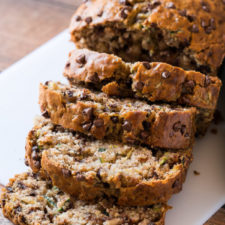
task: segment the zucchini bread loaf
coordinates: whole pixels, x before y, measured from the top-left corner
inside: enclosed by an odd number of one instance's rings
[[[224,0],[187,0],[183,1],[179,0],[89,0],[82,4],[75,13],[72,18],[70,28],[71,38],[76,44],[80,48],[86,47],[101,52],[113,53],[120,56],[126,61],[133,62],[138,60],[145,61],[167,62],[173,65],[179,66],[185,69],[193,69],[201,72],[215,75],[223,60],[225,55],[225,38],[224,34],[225,26],[225,4]]]
[[[174,151],[176,150],[161,150],[149,149],[138,146],[130,146],[115,142],[106,142],[90,139],[65,129],[58,125],[53,125],[49,119],[44,119],[41,117],[37,119],[35,127],[30,132],[27,138],[26,149],[26,160],[34,172],[38,172],[42,171],[43,174],[49,176],[55,185],[65,192],[70,194],[83,200],[92,200],[105,196],[113,197],[119,205],[132,206],[143,206],[168,201],[172,194],[179,192],[182,188],[182,185],[185,180],[187,170],[192,160],[192,149]]]
[[[40,85],[40,95],[39,100],[41,111],[51,118],[52,122],[72,130],[80,132],[99,139],[107,138],[112,139],[116,139],[125,143],[137,144],[140,143],[145,144],[151,147],[155,147],[177,149],[185,149],[192,146],[195,132],[195,116],[196,112],[195,108],[184,108],[174,107],[167,105],[150,105],[145,102],[132,99],[116,99],[110,98],[105,94],[78,87],[74,87],[50,81]]]
[[[16,175],[3,190],[1,197],[1,205],[4,215],[15,224],[20,225],[76,225],[124,225],[128,224],[145,225],[151,224],[156,225],[163,225],[166,211],[168,210],[168,206],[163,204],[159,204],[143,207],[121,207],[114,204],[113,200],[105,198],[98,201],[88,202],[77,200],[62,192],[57,187],[53,186],[50,180],[45,180],[38,175],[29,172],[18,175]]]
[[[197,117],[198,119],[197,134],[204,134],[209,124],[213,117],[221,87],[221,82],[219,78],[205,75],[198,72],[190,71],[185,71],[181,68],[175,67],[165,63],[160,63],[138,62],[134,64],[126,63],[120,58],[114,55],[100,53],[85,49],[76,49],[70,53],[68,62],[66,65],[64,72],[64,76],[67,77],[71,84],[85,86],[101,90],[109,96],[114,96],[127,97],[127,96],[145,99],[151,102],[155,102],[159,101],[169,103],[175,103],[187,106],[192,106],[197,107]]]

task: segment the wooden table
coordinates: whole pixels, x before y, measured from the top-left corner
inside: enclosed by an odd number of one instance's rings
[[[1,17],[0,24],[0,41],[1,45],[0,52],[0,71],[5,69],[42,44],[50,39],[63,30],[68,27],[69,21],[75,9],[82,1],[80,0],[0,0],[0,13]],[[204,225],[225,225],[225,207],[223,207]],[[6,224],[5,220],[2,218],[2,214],[0,212],[0,225]]]

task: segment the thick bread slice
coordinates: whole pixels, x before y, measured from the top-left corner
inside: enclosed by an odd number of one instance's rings
[[[134,62],[139,60],[144,61],[166,62],[170,64],[178,66],[185,69],[193,69],[205,73],[209,73],[215,75],[223,61],[225,54],[224,36],[225,24],[225,4],[223,0],[212,1],[208,0],[187,0],[183,1],[179,0],[122,0],[90,0],[82,4],[77,10],[71,20],[70,30],[71,34],[71,38],[79,48],[87,48],[101,52],[113,53],[122,57],[125,61]]]
[[[150,105],[143,101],[139,101],[132,99],[118,99],[108,98],[107,94],[91,91],[85,88],[73,87],[54,82],[48,82],[44,85],[40,84],[40,95],[39,100],[41,111],[50,117],[53,123],[61,125],[66,128],[75,130],[88,135],[100,139],[107,138],[120,140],[125,143],[142,143],[152,147],[180,149],[185,149],[192,146],[195,132],[195,120],[196,108],[190,108],[173,107],[168,105]]]
[[[77,49],[69,53],[69,58],[64,71],[64,75],[69,80],[72,85],[82,85],[100,90],[101,90],[110,96],[118,96],[123,97],[132,96],[138,98],[147,100],[151,102],[155,102],[159,101],[167,103],[175,103],[187,106],[193,106],[198,108],[197,115],[198,119],[197,130],[197,134],[204,134],[209,124],[213,117],[222,84],[219,78],[205,75],[194,71],[186,71],[178,67],[175,67],[165,63],[153,62],[155,63],[143,62],[138,62],[134,64],[125,63],[122,59],[114,55],[96,52],[86,49]]]
[[[56,187],[52,185],[51,181],[42,179],[39,175],[28,172],[16,176],[10,180],[8,185],[4,188],[0,199],[4,215],[15,224],[20,225],[99,225],[125,225],[127,224],[146,225],[150,224],[155,225],[163,225],[164,223],[165,214],[168,208],[165,204],[159,204],[143,207],[121,207],[114,204],[112,200],[105,198],[98,201],[88,202],[77,200],[62,192]]]
[[[35,173],[41,171],[52,179],[53,183],[64,191],[83,200],[92,200],[105,195],[115,198],[118,204],[131,206],[140,205],[147,205],[162,202],[166,202],[171,196],[171,195],[180,191],[186,176],[187,170],[192,160],[192,149],[175,151],[173,150],[159,150],[149,149],[138,146],[129,146],[114,142],[105,142],[87,139],[87,138],[64,129],[57,125],[53,125],[50,121],[41,117],[36,121],[36,125],[27,137],[26,150],[26,160]]]
[[[69,53],[69,58],[64,70],[64,76],[69,80],[71,84],[83,84],[86,86],[94,87],[105,92],[106,93],[111,96],[123,96],[127,97],[132,96],[133,92],[130,87],[131,87],[131,78],[129,77],[131,73],[131,64],[125,62],[120,58],[114,55],[104,53],[100,53],[86,49],[76,49]]]

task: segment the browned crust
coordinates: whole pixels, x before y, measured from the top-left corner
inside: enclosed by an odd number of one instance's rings
[[[33,139],[34,140],[36,139],[34,135],[35,135],[32,129],[28,134],[27,139],[26,137],[25,151],[26,149],[25,159],[27,162],[29,166],[30,166],[34,173],[38,173],[40,168],[39,166],[35,165],[35,161],[33,160],[31,160],[32,148],[33,147],[35,143],[33,143]]]
[[[14,224],[19,225],[26,225],[28,224],[24,223],[22,216],[18,215],[20,214],[15,214],[14,209],[9,207],[3,206],[2,204],[1,208],[2,208],[3,215],[8,219]],[[2,188],[2,192],[0,196],[0,202],[1,204],[1,200],[6,198],[7,194],[7,192],[6,188]],[[15,177],[10,179],[9,182],[10,187],[15,181],[16,180],[18,175],[15,175]]]
[[[93,51],[86,49],[80,50],[78,49],[69,53],[69,60],[65,67],[64,76],[66,76],[68,80],[75,84],[79,84],[84,83],[88,86],[94,86],[99,89],[103,87],[102,83],[109,85],[113,84],[113,90],[111,89],[110,95],[119,95],[122,91],[124,96],[128,96],[132,94],[132,91],[128,89],[126,83],[129,79],[130,69],[129,65],[122,61],[122,59],[116,56],[103,53],[99,54]],[[97,79],[93,79],[93,75],[97,76]]]
[[[4,216],[8,219],[14,224],[19,225],[26,225],[28,224],[24,222],[23,217],[22,215],[18,214],[15,213],[14,208],[3,206],[2,207],[2,211]],[[165,223],[165,218],[167,210],[168,210],[172,207],[170,207],[165,204],[163,207],[164,210],[163,211],[162,218],[161,216],[160,220],[154,223],[156,225],[164,225]],[[0,202],[4,199],[6,199],[8,194],[6,188],[3,188],[0,197]],[[13,184],[17,179],[20,175],[15,175],[15,177],[10,179],[9,182],[10,183],[6,186],[12,186]]]
[[[127,97],[128,92],[131,96],[132,92],[136,95],[136,97],[148,100],[152,102],[158,101],[169,102],[167,103],[176,102],[185,105],[198,107],[204,109],[215,109],[222,84],[219,78],[215,77],[210,77],[198,72],[192,71],[186,71],[178,67],[175,67],[165,63],[161,63],[157,62],[153,63],[143,62],[138,62],[134,64],[128,64],[122,61],[122,59],[116,56],[110,54],[100,53],[85,49],[76,49],[70,53],[68,62],[65,67],[64,74],[72,84],[80,84],[91,85],[100,90],[100,89],[108,95],[113,96]],[[84,64],[78,63],[81,56],[85,59]],[[95,74],[98,78],[93,81],[89,78]],[[146,63],[149,68],[145,68]],[[130,85],[127,81],[131,80]],[[123,85],[127,82],[127,86]]]
[[[134,64],[129,64],[124,62],[118,57],[110,54],[100,53],[85,49],[76,49],[71,52],[63,74],[69,80],[72,85],[90,86],[102,91],[109,96],[116,96],[123,97],[130,96],[147,100],[151,102],[155,102],[159,101],[169,103],[174,103],[189,106],[193,106],[198,108],[197,115],[198,119],[196,125],[198,134],[204,134],[213,118],[222,83],[219,78],[205,75],[201,73],[193,71],[186,71],[178,67],[175,67],[165,63],[153,62],[155,63],[143,62],[138,62]],[[94,73],[98,78],[93,82],[89,79]],[[81,57],[86,60],[84,64],[78,63]]]
[[[154,117],[153,111],[149,117],[147,111],[128,111],[122,114],[109,112],[99,112],[95,103],[93,102],[87,102],[77,101],[73,103],[67,104],[63,96],[59,93],[51,89],[41,83],[40,88],[39,104],[42,112],[47,111],[53,123],[58,124],[66,128],[74,130],[94,137],[98,139],[113,137],[120,140],[125,143],[133,143],[137,142],[149,145],[151,147],[155,147],[177,149],[185,149],[192,145],[195,131],[195,108],[190,108],[185,111],[180,109],[175,109],[170,112],[157,112]],[[100,127],[92,126],[88,131],[81,125],[91,121],[82,113],[85,108],[92,108],[96,119],[100,119],[104,121],[104,124]],[[144,130],[143,125],[144,120],[151,124],[148,132],[146,134],[144,139],[142,135]],[[176,130],[174,128],[175,122],[185,126],[185,133],[181,133],[180,129]],[[123,121],[127,121],[132,125],[132,129],[128,131],[123,128]],[[115,115],[119,118],[119,122],[115,125],[110,118]],[[87,92],[90,93],[87,89],[83,89]],[[151,118],[153,114],[154,118]]]
[[[137,93],[139,97],[142,96],[147,99],[151,101],[177,102],[181,104],[192,106],[204,109],[215,109],[216,107],[222,83],[219,78],[215,77],[210,77],[195,71],[184,71],[183,69],[169,65],[165,63],[150,63],[151,69],[147,70],[142,63],[137,63],[134,67],[135,72],[133,78],[133,88]],[[136,83],[141,81],[144,85],[141,90],[137,90]],[[168,78],[164,78],[163,75],[167,75],[168,73]],[[161,86],[158,88],[159,84]]]
[[[91,180],[85,181],[80,181],[76,176],[66,177],[63,176],[62,169],[55,162],[51,162],[48,157],[47,150],[43,154],[41,162],[43,171],[45,170],[52,180],[53,184],[57,186],[65,192],[77,197],[83,200],[92,200],[96,198],[100,197],[105,194],[109,196],[114,196],[117,200],[119,205],[130,206],[141,206],[153,204],[161,202],[165,202],[169,200],[172,194],[177,193],[182,190],[182,185],[185,180],[187,170],[191,161],[191,158],[188,162],[183,168],[180,164],[174,169],[178,172],[169,177],[165,180],[161,180],[149,182],[143,182],[133,187],[121,188],[111,188],[95,187],[94,185],[95,181]],[[118,185],[120,182],[118,179]]]
[[[178,44],[187,44],[183,51],[183,55],[189,55],[200,65],[210,67],[212,74],[215,74],[224,59],[225,53],[225,47],[224,43],[225,37],[223,33],[225,26],[225,18],[224,13],[225,5],[222,0],[215,1],[203,0],[189,0],[185,1],[175,0],[160,0],[158,4],[150,6],[146,16],[142,22],[144,29],[149,29],[154,26],[156,26],[166,34],[173,33],[172,38],[178,40]],[[147,4],[134,1],[126,1],[127,4],[118,0],[92,0],[81,5],[72,17],[70,26],[71,38],[78,46],[84,47],[84,43],[79,42],[79,34],[86,30],[111,24],[115,26],[119,24],[122,27],[128,28],[129,30],[136,29],[137,31],[141,30],[139,26],[135,26],[133,21],[137,13],[143,14]],[[86,18],[92,18],[88,23]],[[125,10],[125,17],[122,12]],[[78,21],[78,16],[80,17]]]
[[[157,222],[156,221],[156,225],[165,225],[165,219],[167,210],[171,209],[173,207],[169,207],[168,205],[168,207],[164,212],[161,219]]]
[[[117,185],[108,187],[109,186],[99,185],[99,181],[97,177],[91,177],[83,179],[75,173],[71,176],[67,176],[62,172],[68,168],[63,167],[56,161],[51,158],[48,150],[43,150],[40,160],[40,168],[35,167],[35,160],[31,157],[33,147],[32,142],[35,138],[30,134],[34,132],[30,132],[27,138],[26,151],[26,158],[28,161],[31,168],[36,172],[40,171],[48,177],[50,177],[54,185],[58,187],[65,192],[79,198],[83,200],[92,200],[106,195],[110,197],[114,196],[116,198],[119,205],[130,206],[134,206],[141,205],[139,206],[149,205],[162,202],[167,202],[170,198],[172,194],[177,193],[182,190],[182,185],[185,180],[187,171],[192,160],[192,149],[187,150],[182,160],[182,163],[175,165],[173,169],[174,173],[170,175],[165,179],[158,179],[150,181],[143,181],[138,184],[134,186],[128,187],[122,187],[121,184],[120,177],[115,178],[114,183],[117,183]]]

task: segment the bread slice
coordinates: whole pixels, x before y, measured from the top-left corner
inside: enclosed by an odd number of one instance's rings
[[[9,181],[9,184],[3,190],[1,197],[1,205],[5,216],[15,224],[20,225],[48,225],[52,224],[57,225],[115,225],[134,224],[145,225],[150,224],[159,225],[163,225],[164,223],[165,214],[168,208],[165,204],[159,204],[143,207],[121,207],[114,204],[113,201],[107,198],[103,198],[99,201],[87,202],[77,200],[59,190],[56,186],[53,186],[50,180],[46,180],[42,178],[37,174],[28,172],[17,175]]]
[[[194,71],[186,71],[180,68],[169,65],[170,64],[155,62],[151,63],[147,62],[139,62],[132,64],[126,63],[120,58],[114,55],[96,52],[86,49],[76,49],[70,53],[69,58],[64,71],[64,75],[69,80],[72,85],[81,85],[101,90],[110,96],[118,96],[123,97],[132,96],[138,98],[147,100],[151,102],[155,102],[159,101],[167,103],[175,103],[187,106],[197,107],[197,118],[198,116],[197,131],[198,134],[204,134],[209,124],[213,117],[222,84],[219,78],[205,75]]]
[[[145,1],[123,0],[91,0],[84,3],[78,8],[71,20],[70,30],[71,34],[71,38],[79,48],[87,48],[101,52],[113,53],[122,57],[125,61],[134,62],[139,60],[144,61],[166,62],[170,64],[178,66],[185,69],[193,69],[205,73],[216,74],[225,56],[224,34],[225,26],[225,6],[224,1],[220,0],[216,1],[203,0],[187,0],[183,1],[179,0],[173,0],[169,1],[163,0]]]
[[[71,132],[51,123],[49,119],[44,119],[41,117],[37,119],[35,126],[28,136],[26,146],[26,160],[35,173],[41,171],[45,174],[50,177],[54,184],[64,191],[83,200],[92,200],[106,195],[114,198],[119,205],[133,206],[140,205],[148,205],[168,201],[172,194],[179,192],[182,188],[182,185],[185,180],[187,170],[192,160],[192,149],[175,151],[171,150],[164,151],[160,150],[148,149],[144,147],[123,145],[117,142],[104,142],[96,140],[90,140],[83,136]]]
[[[185,149],[192,145],[195,132],[195,108],[190,108],[172,107],[168,105],[150,105],[143,101],[139,101],[132,99],[116,99],[110,98],[105,94],[78,87],[73,87],[50,81],[45,84],[40,84],[40,95],[39,100],[41,111],[51,118],[53,123],[61,125],[66,128],[75,130],[93,137],[100,139],[107,138],[120,140],[125,143],[142,143],[152,147],[180,149]]]

